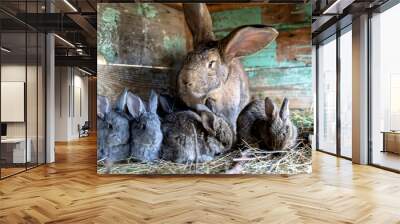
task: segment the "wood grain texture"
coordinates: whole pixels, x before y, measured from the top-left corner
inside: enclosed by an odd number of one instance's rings
[[[279,36],[268,46],[256,53],[248,56],[241,59],[250,81],[250,92],[253,99],[269,97],[277,101],[281,101],[284,97],[288,97],[291,101],[291,109],[309,109],[312,105],[312,83],[311,60],[311,7],[307,4],[239,4],[235,6],[230,4],[224,5],[219,4],[215,5],[209,5],[213,21],[213,30],[218,38],[222,38],[235,28],[240,26],[252,24],[265,24],[276,28],[279,32]]]
[[[156,3],[107,3],[98,5],[98,52],[105,57],[108,63],[162,66],[172,66],[177,60],[181,60],[185,56],[187,44],[186,37],[187,28],[184,22],[183,13],[162,4]]]
[[[278,176],[200,176],[171,177],[109,176],[97,176],[96,171],[96,141],[93,136],[73,142],[56,144],[56,163],[40,167],[7,179],[0,181],[0,223],[211,223],[386,223],[400,223],[400,190],[400,175],[368,166],[354,165],[349,161],[318,152],[313,155],[313,174],[288,177]]]
[[[186,39],[189,31],[184,21],[183,13],[164,4],[132,3],[127,4],[117,3],[112,4],[99,4],[98,19],[98,52],[100,58],[104,58],[105,63],[98,62],[98,94],[110,97],[114,101],[116,97],[125,87],[147,100],[151,88],[152,89],[170,93],[174,93],[176,76],[183,60],[192,42]]]
[[[155,69],[141,68],[123,67],[107,65],[98,65],[97,90],[98,95],[108,96],[113,103],[118,96],[126,87],[142,98],[147,100],[151,89],[155,90],[160,93],[168,93],[173,91],[171,86],[175,86],[176,78],[170,71]]]

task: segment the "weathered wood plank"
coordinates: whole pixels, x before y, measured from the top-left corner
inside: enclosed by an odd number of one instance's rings
[[[175,85],[175,75],[171,74],[171,71],[165,70],[142,68],[137,68],[103,65],[98,65],[98,94],[110,97],[113,102],[118,95],[126,87],[144,99],[147,99],[151,89],[155,90],[160,93],[173,93]]]
[[[161,4],[151,4],[145,3],[129,4],[116,3],[112,4],[99,4],[98,21],[98,52],[110,63],[162,66],[174,66],[175,62],[182,60],[186,53],[187,44],[186,41],[186,29],[182,12]]]
[[[150,89],[154,89],[160,92],[171,92],[175,91],[176,75],[187,52],[187,49],[191,47],[191,41],[187,37],[189,31],[184,21],[183,13],[175,9],[162,4],[150,4],[144,3],[130,4],[114,3],[112,4],[99,4],[98,8],[98,52],[105,62],[98,64],[98,94],[107,96],[114,100],[117,96],[125,87],[130,89],[143,98],[147,99]]]
[[[215,9],[212,16],[214,22],[213,29],[218,38],[222,38],[235,28],[242,25],[253,24],[268,24],[279,30],[279,37],[267,47],[260,51],[241,60],[249,76],[250,82],[250,89],[252,98],[263,98],[267,96],[274,98],[278,101],[287,96],[291,101],[291,108],[304,109],[308,108],[312,105],[311,46],[311,9],[309,4],[264,4],[262,5],[253,5],[249,7],[237,7],[227,6],[227,10],[221,10],[221,6]]]

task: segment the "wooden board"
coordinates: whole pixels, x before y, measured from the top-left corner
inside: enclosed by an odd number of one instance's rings
[[[239,6],[227,5],[224,11],[221,5],[216,6],[212,6],[213,30],[218,38],[222,38],[227,35],[230,31],[239,26],[251,24],[265,24],[270,25],[279,31],[279,35],[275,41],[262,50],[252,55],[243,58],[242,62],[249,76],[250,82],[250,90],[253,99],[270,97],[277,101],[281,101],[284,97],[288,97],[291,102],[291,109],[308,109],[312,107],[313,98],[312,93],[311,40],[311,6],[307,4],[240,4]]]
[[[184,22],[183,13],[173,8],[160,4],[149,4],[145,3],[129,4],[124,4],[117,3],[113,4],[98,4],[98,51],[100,59],[98,69],[98,94],[108,96],[113,99],[126,87],[130,89],[142,97],[147,98],[150,89],[155,89],[167,92],[175,88],[175,77],[186,53],[191,44],[186,37],[189,31]]]
[[[110,97],[113,102],[117,97],[126,87],[144,99],[148,98],[151,89],[153,89],[160,93],[170,93],[175,85],[174,83],[176,79],[174,75],[175,70],[166,70],[143,68],[128,67],[107,65],[98,65],[98,94]]]

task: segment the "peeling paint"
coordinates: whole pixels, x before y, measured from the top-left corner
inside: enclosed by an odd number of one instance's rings
[[[157,14],[157,10],[153,5],[146,3],[138,3],[137,6],[137,12],[138,14],[150,19],[150,18],[154,18]]]
[[[311,93],[312,87],[311,89],[312,82],[309,81],[312,80],[311,66],[298,66],[300,67],[276,68],[269,69],[267,68],[248,72],[249,76],[251,79],[252,86],[272,86],[276,87],[281,86],[298,86],[309,87],[309,93]]]
[[[256,53],[248,56],[241,59],[241,61],[245,68],[256,68],[260,67],[265,68],[278,68],[282,67],[284,68],[289,67],[293,67],[306,66],[306,64],[301,60],[290,60],[292,61],[284,60],[280,60],[282,61],[277,60],[277,42],[273,41],[270,45]],[[301,55],[301,57],[311,57],[311,55]]]
[[[230,10],[212,13],[211,15],[213,22],[213,30],[217,38],[222,38],[226,36],[233,29],[240,26],[252,24],[262,24],[262,16],[261,12],[262,12],[261,8],[257,7],[258,8],[245,8],[237,10]]]
[[[245,68],[258,67],[269,67],[267,68],[275,67],[277,66],[276,59],[276,51],[277,45],[276,41],[273,41],[270,45],[254,54],[248,56],[241,59],[241,61],[243,64]]]
[[[101,21],[99,24],[99,31],[97,32],[98,46],[98,50],[103,57],[105,58],[107,62],[114,62],[117,56],[117,49],[118,47],[116,43],[119,43],[114,39],[118,38],[116,34],[118,29],[118,25],[120,21],[120,12],[112,8],[106,7],[101,13],[101,18],[100,16]]]
[[[185,51],[186,42],[184,38],[180,36],[174,36],[170,37],[168,36],[164,36],[163,39],[163,45],[166,51],[170,53],[175,59]]]
[[[309,107],[312,100],[312,82],[311,51],[307,55],[307,48],[311,48],[311,43],[308,45],[303,42],[296,42],[296,39],[291,42],[286,39],[281,43],[278,35],[278,39],[274,41],[268,46],[256,53],[240,59],[249,77],[251,91],[252,97],[259,97],[272,96],[268,94],[274,94],[275,97],[289,96],[300,102],[301,107]],[[261,7],[254,7],[252,8],[245,8],[237,10],[230,10],[212,13],[213,25],[213,30],[217,38],[221,38],[227,35],[235,28],[239,26],[253,24],[263,24],[263,11]],[[281,22],[277,20],[273,27],[281,31],[294,31],[299,29],[310,28],[311,24],[311,9],[310,4],[298,4],[293,9],[291,13],[300,15],[295,18],[304,18],[303,21],[296,20],[296,22]],[[283,50],[288,51],[293,51],[294,56],[289,59],[283,57],[278,58],[278,52]],[[290,44],[291,45],[283,47],[277,44]],[[279,52],[281,54],[288,52]],[[281,38],[287,38],[286,36]]]
[[[310,23],[312,20],[312,6],[310,1],[309,3],[303,4],[296,4],[296,10],[297,10],[301,13],[305,15],[305,22]]]
[[[299,23],[282,24],[275,24],[274,27],[276,29],[279,31],[284,31],[297,29],[302,28],[310,27],[310,22],[301,22]]]

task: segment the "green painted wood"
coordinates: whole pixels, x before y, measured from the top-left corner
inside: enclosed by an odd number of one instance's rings
[[[188,47],[190,43],[187,38],[188,29],[185,26],[183,14],[182,12],[159,3],[103,3],[98,5],[98,52],[99,58],[104,58],[106,65],[98,64],[98,94],[110,97],[111,100],[115,100],[119,93],[126,87],[133,91],[144,99],[147,99],[149,93],[152,88],[160,93],[173,93],[176,87],[176,75],[187,52]]]
[[[213,23],[213,29],[217,38],[222,38],[235,28],[239,26],[253,24],[265,24],[270,25],[277,29],[280,33],[277,39],[268,46],[255,54],[242,58],[241,60],[249,76],[252,98],[263,98],[267,96],[275,98],[279,101],[286,96],[292,101],[291,108],[303,109],[310,108],[313,99],[312,90],[311,43],[311,4],[290,4],[278,5],[266,4],[263,6],[255,6],[238,9],[220,11],[212,13]]]
[[[252,24],[261,24],[262,22],[261,12],[261,8],[257,7],[258,8],[248,8],[231,10],[216,12],[211,14],[213,22],[213,31],[215,35],[218,39],[226,36],[231,30],[240,26]]]
[[[118,36],[118,27],[120,20],[120,11],[112,7],[104,7],[100,4],[97,25],[98,23],[97,41],[98,39],[98,51],[106,60],[110,62],[114,62],[118,56],[117,50],[118,48],[117,42]]]
[[[98,52],[108,63],[127,64],[153,66],[173,67],[176,62],[182,61],[187,52],[187,32],[185,27],[183,13],[177,10],[158,3],[134,3],[104,3],[98,5]]]

